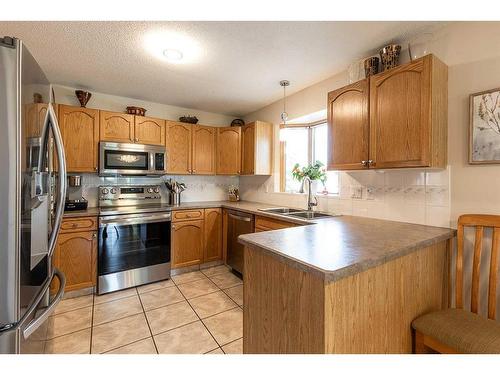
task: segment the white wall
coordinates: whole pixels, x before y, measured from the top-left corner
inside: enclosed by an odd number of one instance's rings
[[[166,176],[162,178],[147,177],[111,178],[100,177],[95,174],[83,174],[82,188],[69,188],[69,199],[77,199],[83,196],[89,201],[89,207],[98,206],[98,186],[109,184],[162,184],[162,201],[167,202],[167,191],[163,184],[163,180],[170,178],[186,183],[187,189],[182,194],[182,201],[214,201],[227,199],[227,192],[230,185],[239,186],[239,177],[217,176]],[[165,119],[176,120],[183,115],[190,115],[197,116],[200,124],[216,126],[228,126],[234,118],[225,115],[173,106],[159,103],[148,102],[130,98],[100,93],[92,91],[92,96],[86,107],[121,112],[125,112],[127,106],[139,106],[147,109],[146,115]],[[80,105],[74,93],[76,88],[54,85],[54,91],[56,102],[60,104],[75,105]]]
[[[367,171],[341,174],[341,197],[322,200],[320,208],[339,212],[434,225],[456,225],[457,217],[463,213],[500,213],[500,165],[472,166],[467,164],[467,142],[469,121],[468,106],[468,95],[475,92],[500,87],[500,22],[455,22],[438,31],[430,44],[430,50],[449,66],[449,138],[448,153],[449,167],[443,171],[405,170],[377,172]],[[326,80],[311,86],[287,98],[287,110],[291,118],[299,117],[326,108],[327,93],[348,83],[347,72],[342,72]],[[297,205],[303,205],[306,198],[282,193],[272,193],[278,185],[279,178],[277,174],[270,179],[255,177],[241,178],[240,188],[244,199],[253,199],[270,203],[276,196],[280,203],[291,202]],[[258,119],[278,124],[283,102],[279,101],[246,116],[247,121]],[[361,184],[365,193],[362,200],[349,199],[350,188]],[[375,188],[378,194],[375,199],[367,199],[366,191]],[[279,155],[276,151],[275,166],[277,171]],[[285,77],[291,80],[293,85],[293,77]],[[275,124],[277,136],[279,128]]]
[[[229,126],[234,117],[215,113],[186,108],[151,102],[119,96],[90,91],[92,92],[92,96],[87,105],[88,108],[100,109],[118,112],[126,112],[126,106],[136,106],[145,108],[147,110],[146,115],[153,117],[178,121],[179,117],[185,115],[191,115],[196,116],[201,124],[216,126]],[[55,103],[79,106],[80,105],[76,97],[74,92],[77,88],[58,85],[54,85]]]

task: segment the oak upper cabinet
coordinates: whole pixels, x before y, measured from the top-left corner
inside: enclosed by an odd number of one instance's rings
[[[192,133],[192,125],[173,121],[166,120],[166,142],[167,164],[167,173],[174,174],[190,174],[192,169],[191,163]]]
[[[216,174],[221,175],[237,175],[241,173],[241,127],[236,126],[234,127],[221,127],[217,128],[217,146],[216,169]]]
[[[208,126],[194,125],[192,132],[192,174],[211,175],[215,174],[216,139],[216,128]]]
[[[135,126],[134,115],[129,114],[105,111],[100,111],[100,140],[103,141],[118,142],[133,143],[135,140]]]
[[[273,125],[270,123],[259,121],[255,121],[242,127],[241,134],[242,139],[241,142],[241,175],[272,175],[272,165],[273,133]]]
[[[208,262],[222,259],[222,212],[221,208],[213,208],[209,209],[205,209],[204,216],[204,229],[205,233],[204,242],[204,254],[203,261]]]
[[[165,120],[141,116],[134,116],[134,142],[144,144],[164,146],[166,141],[165,134],[165,126],[166,128]]]
[[[370,78],[370,167],[380,168],[421,167],[445,167],[447,156],[447,66],[431,54],[374,76]]]
[[[204,251],[204,220],[175,221],[175,217],[172,226],[171,246],[172,256],[172,268],[176,268],[190,266],[199,264],[203,261]]]
[[[58,120],[65,150],[67,172],[96,172],[98,165],[99,122],[99,111],[94,109],[84,108],[65,105],[58,105]]]
[[[368,167],[369,133],[369,117],[368,113],[369,97],[369,89],[368,80],[366,79],[328,93],[328,137],[327,141],[328,147],[328,156],[327,169],[342,170],[349,170],[364,169]]]
[[[65,275],[66,279],[66,284],[65,291],[77,290],[78,289],[92,287],[96,285],[97,273],[97,218],[89,218],[67,219],[63,219],[63,224],[58,238],[53,260],[54,266],[61,270]]]
[[[24,118],[26,137],[40,137],[48,107],[47,103],[33,103],[25,106],[25,120]]]

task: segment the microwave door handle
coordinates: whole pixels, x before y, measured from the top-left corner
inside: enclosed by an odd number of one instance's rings
[[[49,238],[48,251],[49,249],[49,258],[51,257],[55,248],[58,234],[64,212],[64,201],[66,194],[67,182],[66,163],[64,147],[57,119],[52,104],[49,102],[47,113],[46,122],[51,121],[56,149],[58,165],[59,182],[57,190],[57,195],[56,210],[53,228]]]

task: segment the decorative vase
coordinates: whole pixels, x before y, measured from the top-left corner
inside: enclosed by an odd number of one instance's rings
[[[75,94],[77,97],[81,105],[81,107],[85,108],[92,95],[90,92],[81,90],[75,90]]]
[[[364,60],[365,79],[376,74],[379,72],[379,58],[375,56],[374,57],[370,57]]]
[[[381,59],[383,70],[384,71],[391,69],[395,67],[399,64],[399,58],[401,50],[401,46],[396,44],[391,44],[382,48],[379,52]]]

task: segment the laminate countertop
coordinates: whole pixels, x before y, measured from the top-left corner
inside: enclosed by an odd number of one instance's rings
[[[193,209],[216,208],[221,207],[273,218],[303,225],[277,230],[241,235],[239,241],[251,249],[261,250],[292,266],[314,274],[328,282],[338,280],[377,266],[418,250],[449,239],[456,235],[456,231],[452,229],[345,215],[313,220],[306,220],[259,211],[263,208],[279,207],[271,204],[243,201],[238,202],[222,201],[202,201],[200,202],[186,202],[178,206],[162,205],[166,211]],[[99,208],[91,207],[86,210],[80,211],[65,212],[64,218],[91,216],[99,216]]]
[[[290,217],[289,218],[274,214],[258,210],[264,208],[283,207],[270,204],[245,201],[234,202],[228,201],[198,201],[196,202],[186,202],[176,206],[171,206],[163,203],[160,207],[156,205],[151,205],[156,209],[164,211],[173,211],[194,209],[217,208],[225,208],[255,214],[262,216],[271,217],[297,224],[312,224],[312,222],[302,219]],[[91,216],[98,216],[100,213],[100,207],[89,207],[88,209],[76,211],[65,211],[64,218],[82,217]]]
[[[388,262],[418,250],[453,238],[457,232],[452,229],[352,216],[338,216],[330,218],[316,220],[313,225],[301,226],[266,232],[246,234],[239,237],[239,241],[250,249],[263,251],[292,266],[314,274],[329,283],[347,277]]]

